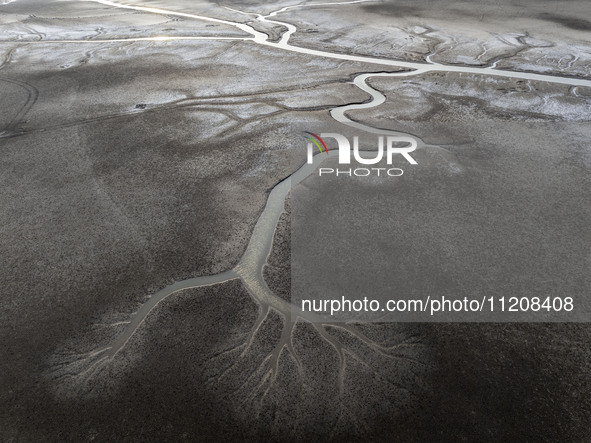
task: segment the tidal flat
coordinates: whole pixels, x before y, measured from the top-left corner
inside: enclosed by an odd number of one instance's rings
[[[360,202],[359,224],[370,215],[375,229],[387,232],[385,264],[396,270],[397,286],[408,291],[466,290],[461,273],[472,275],[470,292],[486,291],[493,279],[502,279],[508,293],[573,296],[584,306],[589,304],[590,199],[591,45],[588,2],[509,2],[486,5],[474,2],[292,2],[88,1],[0,1],[0,333],[0,439],[4,441],[135,441],[341,440],[410,441],[587,441],[591,416],[590,328],[585,319],[576,323],[364,323],[324,324],[296,311],[290,301],[291,192],[306,193],[311,202],[323,185],[318,176],[292,177],[307,160],[302,131],[335,131],[348,135],[405,134],[417,140],[418,168],[405,167],[405,181],[391,183],[391,205],[372,206],[369,198]],[[321,217],[312,206],[297,216]],[[337,229],[321,241],[339,242]]]

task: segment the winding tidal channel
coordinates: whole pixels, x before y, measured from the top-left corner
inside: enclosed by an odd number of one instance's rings
[[[263,278],[263,269],[271,252],[275,230],[290,189],[315,171],[326,158],[335,156],[337,151],[330,151],[328,155],[317,153],[312,164],[305,164],[285,179],[275,185],[268,197],[265,207],[256,223],[244,254],[237,266],[220,274],[198,277],[176,282],[162,289],[150,297],[133,316],[123,332],[109,345],[92,353],[92,364],[87,373],[89,377],[124,347],[156,306],[169,296],[185,289],[205,287],[239,279],[261,308],[250,340],[271,309],[282,315],[286,321],[286,326],[274,360],[274,365],[283,347],[291,348],[289,319],[294,312],[305,321],[319,320],[309,313],[302,313],[297,308],[273,293]],[[254,17],[259,21],[273,24],[286,28],[277,41],[271,41],[269,36],[247,24],[159,8],[124,4],[107,0],[91,0],[107,6],[170,16],[176,16],[233,26],[253,37],[231,39],[243,40],[244,44],[258,44],[281,51],[295,52],[312,56],[378,65],[406,70],[398,72],[364,73],[355,77],[354,85],[371,96],[371,100],[360,104],[350,104],[331,109],[330,115],[340,123],[368,133],[409,137],[417,141],[417,148],[426,147],[425,143],[414,135],[377,128],[351,120],[346,114],[350,111],[372,108],[383,104],[387,97],[366,82],[370,77],[409,77],[431,72],[451,72],[521,79],[577,86],[591,87],[591,80],[501,70],[490,67],[449,66],[436,63],[418,63],[336,53],[300,47],[290,44],[290,38],[297,30],[296,26],[275,19],[278,15],[291,9],[327,5],[342,5],[365,2],[369,0],[329,3],[313,3],[285,7],[266,15],[233,10]],[[166,41],[187,39],[187,37],[156,37],[150,38],[108,40],[60,41],[66,44],[84,44],[107,41]],[[321,323],[314,326],[322,336],[334,346],[340,357],[342,353],[338,343],[326,334]],[[42,44],[43,40],[34,43]]]

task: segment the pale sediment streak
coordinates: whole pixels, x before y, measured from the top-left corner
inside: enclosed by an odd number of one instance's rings
[[[120,8],[152,13],[163,15],[168,15],[212,22],[215,23],[227,25],[235,27],[253,36],[255,40],[266,40],[267,35],[254,29],[250,26],[245,24],[204,16],[193,14],[150,7],[131,5],[127,5],[107,0],[91,0],[108,6]]]
[[[45,40],[38,40],[0,41],[0,44],[4,43],[33,44],[49,44],[54,43],[59,44],[63,43],[78,44],[114,43],[137,42],[155,42],[203,40],[251,40],[251,37],[228,37],[206,36],[181,36],[177,37],[165,36],[158,36],[154,37],[121,38],[109,39],[98,39],[76,40],[67,39]]]

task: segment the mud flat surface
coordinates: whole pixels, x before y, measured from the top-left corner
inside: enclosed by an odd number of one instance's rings
[[[390,241],[425,257],[449,253],[459,268],[474,266],[474,248],[491,248],[491,254],[511,248],[519,260],[502,264],[516,280],[535,263],[524,263],[523,254],[542,254],[562,279],[539,280],[533,289],[553,294],[589,295],[589,156],[591,92],[587,3],[573,1],[557,12],[553,2],[485,8],[466,3],[442,4],[439,14],[430,3],[339,2],[329,5],[242,2],[136,1],[18,1],[0,2],[0,385],[0,441],[212,441],[321,439],[395,441],[587,441],[591,418],[589,324],[321,324],[304,315],[290,322],[290,199],[286,180],[306,162],[302,131],[397,131],[418,139],[419,168],[407,177],[416,185],[391,193],[398,205],[378,208],[382,222],[396,220]],[[400,233],[415,220],[426,223],[431,239],[415,249]],[[510,231],[509,241],[491,244],[483,225]],[[312,175],[297,188],[310,193],[321,184]],[[480,66],[503,70],[505,76],[467,71]],[[355,79],[367,73],[382,73],[366,79],[363,89]],[[334,111],[353,104],[337,122]],[[548,77],[523,78],[524,71]],[[393,255],[391,265],[406,268]]]

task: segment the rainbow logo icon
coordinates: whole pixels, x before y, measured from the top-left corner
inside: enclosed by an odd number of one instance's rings
[[[306,134],[308,134],[313,137],[306,136],[308,135],[303,135],[304,138],[314,143],[318,148],[321,153],[323,152],[322,147],[324,148],[324,152],[328,155],[328,151],[326,145],[322,139],[317,135],[313,133],[306,131],[303,132]]]

